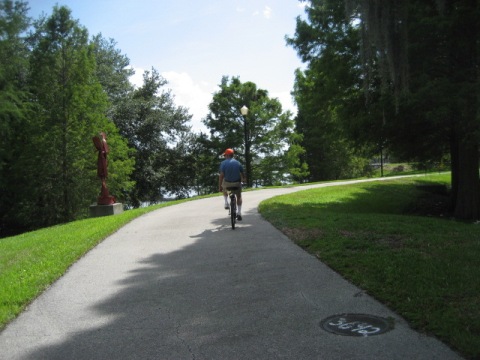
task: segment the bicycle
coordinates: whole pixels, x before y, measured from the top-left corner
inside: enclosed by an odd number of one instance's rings
[[[231,218],[231,222],[232,230],[236,229],[235,228],[236,223],[237,219],[237,206],[235,193],[238,189],[238,187],[227,187],[226,189],[228,192],[228,196],[230,197],[230,201],[229,214]]]

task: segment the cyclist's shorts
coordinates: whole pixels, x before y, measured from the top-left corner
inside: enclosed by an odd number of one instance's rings
[[[237,187],[237,189],[231,191],[236,194],[241,194],[242,186],[241,182],[228,182],[224,180],[222,186],[225,191],[227,191],[227,188],[233,187]]]

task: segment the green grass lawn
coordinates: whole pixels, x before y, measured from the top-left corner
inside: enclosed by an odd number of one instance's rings
[[[263,216],[288,235],[291,239],[326,263],[345,277],[406,318],[414,328],[435,335],[467,357],[480,358],[480,224],[452,221],[445,210],[445,196],[438,184],[449,184],[449,174],[375,182],[302,191],[264,201],[260,207]],[[21,312],[28,304],[57,279],[77,260],[98,243],[134,218],[163,206],[176,205],[177,201],[156,206],[128,211],[116,216],[88,219],[7,238],[0,239],[0,329]]]
[[[383,176],[387,177],[392,176],[404,175],[425,174],[435,172],[440,172],[449,171],[448,167],[442,164],[438,164],[434,167],[427,169],[421,169],[418,164],[406,163],[385,163],[383,166]],[[373,170],[372,177],[381,177],[381,169],[378,167]]]
[[[145,213],[162,207],[177,204],[181,201],[165,203],[160,205],[126,211],[119,215],[86,219],[31,232],[16,236],[0,239],[0,329],[19,314],[25,307],[59,277],[76,261],[105,238],[133,219]]]
[[[446,210],[446,196],[441,185],[449,183],[449,174],[387,181],[309,190],[270,199],[259,205],[262,215],[299,245],[316,256],[340,274],[401,315],[417,330],[434,335],[469,358],[480,358],[480,224],[454,221],[450,219]]]

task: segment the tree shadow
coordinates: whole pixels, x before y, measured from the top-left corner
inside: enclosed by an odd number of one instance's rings
[[[404,333],[401,326],[387,334],[367,340],[358,338],[347,338],[329,335],[319,329],[319,322],[322,318],[354,309],[363,313],[373,313],[379,316],[393,316],[390,312],[366,295],[359,296],[359,289],[337,276],[315,258],[301,251],[292,253],[292,248],[299,249],[295,244],[271,231],[270,226],[262,233],[260,223],[264,222],[255,209],[244,213],[244,220],[235,231],[231,229],[229,219],[226,215],[212,221],[209,229],[189,235],[189,241],[183,246],[166,253],[158,252],[142,259],[134,269],[113,285],[118,289],[89,307],[83,320],[93,324],[76,329],[66,328],[62,342],[36,348],[25,359],[273,359],[322,358],[327,354],[337,354],[339,358],[355,358],[359,354],[375,355],[370,349],[385,349],[390,358],[412,358],[416,341],[424,341],[415,334]],[[343,202],[326,205],[338,211],[347,211],[348,207],[360,210],[375,188],[370,189]],[[294,208],[291,216],[297,215]]]
[[[268,358],[268,349],[262,335],[279,331],[272,321],[277,322],[279,314],[275,313],[275,304],[286,297],[291,289],[277,288],[273,279],[276,265],[271,263],[270,256],[266,251],[256,249],[251,230],[253,224],[243,223],[233,231],[230,226],[229,219],[222,217],[213,221],[214,228],[191,236],[195,241],[189,245],[168,253],[158,253],[143,259],[135,269],[114,285],[122,288],[109,297],[93,305],[88,311],[94,316],[96,325],[85,330],[67,331],[64,342],[39,348],[29,354],[28,359],[175,359],[248,358],[255,347]],[[286,334],[278,332],[278,339],[282,339]],[[248,219],[251,214],[246,213],[244,218]]]
[[[295,205],[287,213],[295,214],[297,208],[306,208],[310,210],[328,213],[345,213],[388,214],[430,216],[443,217],[451,215],[449,208],[449,199],[450,194],[448,189],[445,185],[441,185],[423,180],[416,180],[415,185],[398,183],[396,184],[364,183],[359,187],[360,191],[348,192],[342,197],[341,188],[336,189],[335,202],[323,201],[323,197],[319,195],[320,202],[315,202],[315,198],[311,202],[308,200],[299,203],[299,207]]]

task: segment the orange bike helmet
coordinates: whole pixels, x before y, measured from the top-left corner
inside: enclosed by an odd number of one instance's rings
[[[229,148],[227,149],[226,149],[223,155],[232,155],[234,154],[234,150],[230,148]]]

